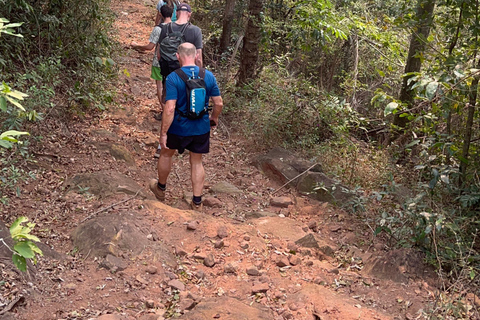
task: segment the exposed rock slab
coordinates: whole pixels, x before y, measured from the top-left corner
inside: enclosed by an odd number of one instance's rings
[[[116,172],[97,172],[95,173],[91,173],[79,174],[75,176],[66,183],[68,191],[78,192],[79,190],[88,188],[86,191],[101,198],[105,198],[117,193],[124,193],[130,195],[135,195],[138,191],[138,197],[144,198],[148,197],[144,189],[131,178]]]
[[[362,273],[374,277],[387,280],[390,280],[401,283],[407,283],[409,278],[413,277],[424,278],[427,274],[434,275],[433,269],[424,263],[424,257],[422,253],[413,250],[405,249],[397,249],[379,255],[371,256],[365,263]]]
[[[212,186],[212,191],[216,193],[222,193],[231,194],[242,193],[242,191],[235,186],[227,182],[223,181]]]
[[[120,145],[113,143],[105,142],[101,142],[95,144],[98,149],[100,150],[107,151],[117,160],[123,160],[129,166],[135,166],[135,162],[134,158],[128,150],[124,147]]]
[[[293,204],[293,202],[291,198],[289,197],[275,197],[270,200],[270,205],[276,207],[284,208],[288,208],[288,206]]]
[[[255,165],[269,177],[282,183],[292,180],[290,184],[303,194],[320,201],[338,204],[341,200],[343,202],[351,198],[353,194],[346,192],[347,189],[338,182],[330,178],[323,173],[321,166],[300,158],[296,155],[282,148],[275,148],[268,153],[260,156],[255,160]]]
[[[314,308],[313,312],[315,316],[315,319],[326,319],[330,320],[337,319],[345,320],[368,319],[380,319],[385,320],[394,319],[394,316],[387,315],[367,308],[362,308],[359,304],[357,300],[344,296],[340,294],[334,295],[326,288],[324,286],[307,283],[302,288],[300,291],[290,296],[287,302],[288,305],[294,304],[301,305],[313,304]]]
[[[266,211],[254,211],[252,212],[246,212],[245,214],[245,218],[248,219],[256,219],[266,217],[272,217],[277,216],[275,213]]]
[[[300,223],[293,220],[276,217],[264,217],[252,221],[261,233],[273,235],[275,237],[281,238],[285,240],[290,240],[294,241],[305,234],[301,227]]]
[[[91,133],[95,136],[109,140],[120,140],[119,136],[116,134],[110,131],[103,129],[95,129],[97,130],[92,130]]]
[[[136,118],[135,108],[131,107],[127,107],[125,108],[116,108],[112,111],[110,115],[110,119],[114,122],[120,122],[124,123],[128,125],[136,125]],[[143,89],[143,85],[141,84],[137,87],[137,82],[131,85],[136,89],[133,90],[138,90],[138,88],[142,88],[140,90],[144,95],[145,90]],[[133,79],[136,80],[138,79]]]
[[[299,178],[296,187],[299,192],[319,201],[332,203],[337,205],[351,199],[354,194],[348,193],[348,189],[340,184],[340,182],[330,178],[323,173],[317,172],[307,172]]]
[[[88,254],[92,257],[105,257],[110,254],[117,257],[138,255],[147,248],[151,250],[156,257],[171,266],[175,266],[175,259],[166,245],[161,242],[153,241],[148,240],[144,227],[148,223],[143,221],[143,217],[134,212],[122,212],[95,217],[81,224],[73,231],[72,238],[74,246],[85,255]]]
[[[263,307],[257,304],[250,306],[236,299],[228,297],[219,297],[217,298],[213,298],[207,299],[201,302],[190,312],[178,318],[178,319],[191,320],[209,320],[213,319],[232,320],[271,320],[275,318],[268,308]]]
[[[314,164],[302,159],[290,152],[281,148],[274,148],[267,154],[259,156],[255,161],[255,165],[267,175],[280,182],[284,183],[291,179],[295,178],[298,174],[304,172]],[[318,164],[309,170],[312,172],[322,172],[322,167]]]
[[[309,248],[320,249],[320,247],[318,241],[316,240],[314,235],[310,233],[301,238],[294,242],[296,244],[302,247]]]

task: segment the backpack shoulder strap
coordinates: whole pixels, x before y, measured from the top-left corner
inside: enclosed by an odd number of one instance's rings
[[[205,75],[206,71],[205,68],[203,68],[199,67],[199,71],[198,75],[201,79],[205,79]]]
[[[179,68],[174,71],[185,83],[189,80],[189,78],[184,71],[180,68]]]
[[[171,22],[167,24],[166,33],[167,37],[170,33],[174,33],[173,32],[172,22]]]
[[[188,22],[183,26],[183,27],[180,32],[182,33],[182,36],[186,30],[190,25],[192,23]]]

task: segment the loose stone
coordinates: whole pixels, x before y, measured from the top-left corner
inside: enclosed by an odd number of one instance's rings
[[[251,276],[259,276],[260,274],[259,270],[255,267],[250,267],[246,269],[246,273]]]
[[[184,291],[185,289],[185,284],[180,281],[176,279],[175,279],[168,282],[168,286],[172,287],[172,288],[180,291]]]
[[[212,267],[214,266],[216,262],[215,263],[215,258],[213,254],[212,255],[211,253],[207,255],[204,260],[204,265],[208,267]]]

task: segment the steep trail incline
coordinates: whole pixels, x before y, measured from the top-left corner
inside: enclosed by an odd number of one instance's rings
[[[116,26],[118,40],[125,49],[125,56],[118,59],[122,72],[116,104],[100,117],[90,117],[47,136],[37,164],[30,168],[38,173],[38,179],[22,187],[26,192],[12,200],[11,206],[2,210],[2,217],[25,215],[37,224],[35,230],[44,244],[45,257],[41,258],[31,279],[3,267],[2,296],[11,301],[23,296],[0,319],[162,319],[172,317],[183,319],[339,319],[421,319],[421,310],[426,309],[434,290],[425,280],[404,275],[401,282],[388,280],[389,272],[403,267],[413,255],[401,253],[386,253],[382,244],[373,241],[371,231],[351,216],[325,203],[319,203],[284,187],[276,195],[293,203],[283,207],[271,206],[272,192],[281,186],[251,165],[254,154],[245,150],[249,138],[231,135],[225,126],[212,135],[212,151],[204,158],[207,177],[205,191],[209,202],[202,213],[191,211],[185,199],[190,187],[188,155],[176,156],[168,185],[167,199],[164,204],[154,200],[148,189],[147,181],[156,175],[155,152],[160,123],[152,117],[158,106],[154,82],[149,78],[152,55],[138,53],[128,48],[131,41],[146,43],[153,25],[155,12],[153,3],[146,7],[144,0],[113,1],[113,8],[117,15]],[[367,262],[383,255],[391,258],[383,270],[372,268],[366,273]]]

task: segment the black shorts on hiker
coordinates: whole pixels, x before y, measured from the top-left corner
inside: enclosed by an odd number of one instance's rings
[[[210,132],[207,132],[206,134],[194,136],[180,136],[173,134],[167,133],[167,147],[171,149],[176,149],[181,155],[186,149],[194,153],[205,154],[209,152],[209,144]]]

